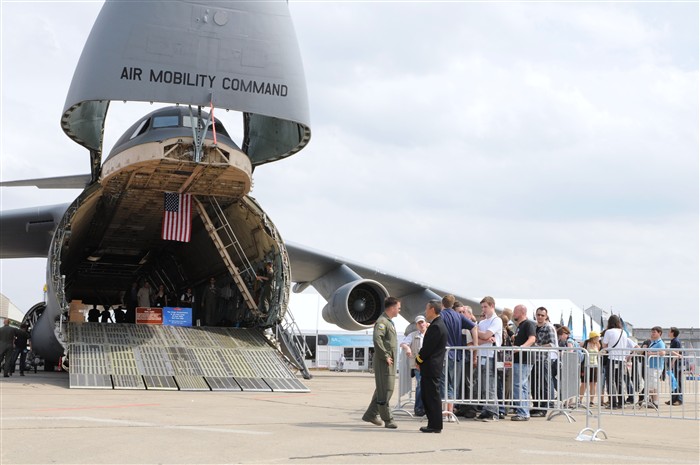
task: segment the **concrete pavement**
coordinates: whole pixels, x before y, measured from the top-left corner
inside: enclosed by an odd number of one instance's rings
[[[602,425],[610,439],[592,442],[574,439],[585,425],[585,417],[579,412],[576,423],[569,423],[561,416],[551,421],[539,418],[523,423],[504,421],[485,423],[460,418],[460,423],[446,423],[442,434],[419,433],[420,420],[397,416],[398,430],[390,430],[362,422],[361,417],[372,394],[374,378],[369,374],[325,372],[314,372],[314,379],[304,381],[311,393],[182,392],[68,389],[68,376],[64,373],[31,373],[24,377],[0,378],[0,464],[141,464],[246,463],[341,464],[480,463],[553,464],[606,463],[697,464],[700,460],[700,421],[604,416]]]

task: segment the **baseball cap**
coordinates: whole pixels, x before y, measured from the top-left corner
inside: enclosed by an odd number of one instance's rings
[[[418,315],[414,320],[415,323],[418,323],[420,321],[426,321],[426,318],[422,315]]]

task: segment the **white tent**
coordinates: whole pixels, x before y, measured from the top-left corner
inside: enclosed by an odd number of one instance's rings
[[[556,323],[569,327],[569,320],[571,320],[571,330],[573,338],[578,341],[582,341],[588,338],[588,333],[593,330],[601,332],[600,322],[592,321],[591,317],[585,314],[582,308],[577,305],[569,299],[512,299],[496,298],[496,303],[498,308],[514,308],[517,304],[522,304],[526,306],[528,310],[528,318],[535,320],[534,314],[536,309],[540,307],[546,308],[552,325]]]
[[[21,322],[24,317],[24,312],[22,311],[15,305],[4,295],[0,293],[0,319],[8,318],[17,322]]]

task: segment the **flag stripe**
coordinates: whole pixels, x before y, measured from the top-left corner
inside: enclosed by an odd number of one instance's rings
[[[164,212],[161,239],[185,242],[189,242],[191,237],[191,194],[166,193],[164,195]]]

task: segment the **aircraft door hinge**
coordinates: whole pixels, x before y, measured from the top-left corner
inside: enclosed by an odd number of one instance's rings
[[[98,181],[101,173],[101,150],[96,150],[92,149],[90,152],[91,176],[90,184],[93,184]]]

